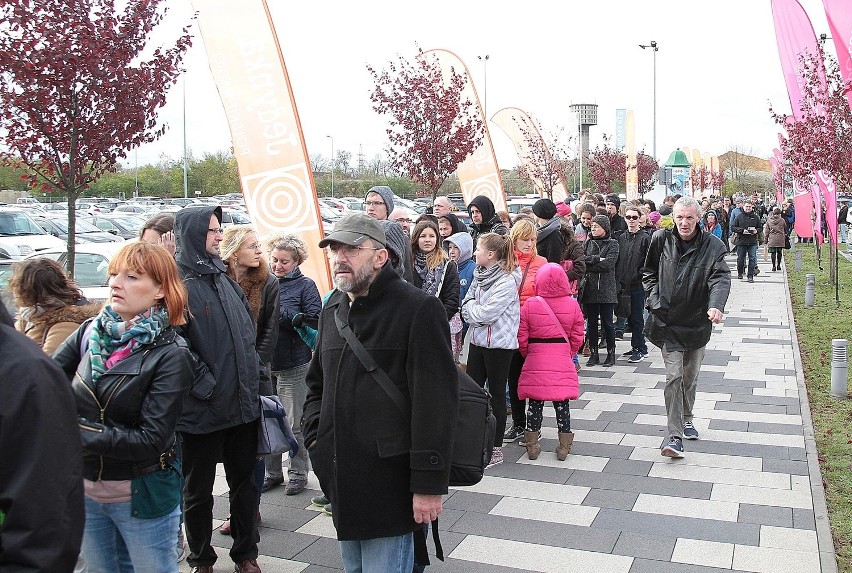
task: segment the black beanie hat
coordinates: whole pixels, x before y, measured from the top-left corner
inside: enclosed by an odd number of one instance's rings
[[[547,198],[542,198],[535,202],[532,208],[534,214],[539,218],[549,220],[556,216],[557,210],[553,201]]]
[[[606,235],[610,235],[611,231],[611,227],[609,217],[605,215],[597,215],[592,218],[592,223],[596,223],[606,231]]]

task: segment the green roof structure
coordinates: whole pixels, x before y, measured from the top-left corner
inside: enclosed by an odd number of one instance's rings
[[[666,167],[690,167],[691,165],[687,158],[685,153],[679,148],[670,154],[669,158],[665,164]]]

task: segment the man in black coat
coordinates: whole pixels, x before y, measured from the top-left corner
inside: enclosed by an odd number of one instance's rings
[[[423,524],[435,520],[441,512],[442,495],[448,491],[453,435],[458,413],[458,376],[453,360],[445,312],[439,300],[406,283],[387,262],[386,235],[377,221],[357,212],[337,222],[334,232],[319,243],[329,249],[336,289],[321,312],[316,348],[307,375],[308,392],[302,423],[306,443],[315,472],[334,509],[333,517],[345,569],[397,573],[410,573],[413,567],[415,534],[424,543]],[[336,318],[349,326],[358,340],[411,406],[408,412],[403,412],[363,365],[339,331]],[[375,558],[379,553],[392,562]]]
[[[559,264],[562,260],[563,242],[561,231],[561,218],[557,216],[557,209],[555,204],[551,199],[541,198],[533,206],[533,213],[537,220],[537,241],[536,248],[537,254],[542,256],[550,262]]]
[[[75,403],[67,378],[57,364],[34,343],[13,328],[13,321],[0,302],[0,461],[0,571],[72,573],[80,550],[85,520],[82,471],[82,451]]]
[[[185,480],[185,523],[190,554],[187,560],[195,573],[211,573],[217,556],[211,545],[213,510],[213,490],[217,462],[223,462],[230,493],[230,524],[234,541],[230,554],[240,573],[258,572],[257,485],[255,479],[261,374],[262,364],[255,347],[256,334],[249,304],[240,286],[227,276],[218,248],[222,238],[222,212],[219,206],[185,207],[176,216],[175,227],[177,243],[176,261],[188,293],[190,319],[181,331],[197,361],[196,378],[185,401],[182,415],[177,428],[183,438],[183,469]],[[265,394],[272,394],[271,388],[266,388]]]
[[[737,234],[737,270],[739,279],[743,279],[746,255],[748,256],[747,278],[749,282],[754,282],[754,278],[757,268],[756,258],[758,242],[758,230],[762,228],[762,223],[753,206],[752,201],[745,201],[741,212],[737,214],[731,225],[731,232]]]
[[[642,272],[649,314],[645,327],[645,335],[655,345],[661,348],[666,370],[666,383],[664,395],[668,421],[668,438],[660,450],[662,455],[675,458],[683,458],[682,438],[696,440],[700,436],[692,423],[698,376],[706,345],[712,333],[712,325],[722,322],[724,309],[730,290],[730,270],[724,259],[727,249],[719,239],[700,228],[701,208],[695,199],[687,196],[678,199],[673,209],[675,227],[654,232]]]
[[[642,331],[645,294],[642,284],[642,269],[651,241],[651,237],[639,227],[639,220],[641,213],[638,206],[630,205],[625,210],[624,218],[627,224],[627,230],[616,237],[619,244],[619,256],[616,267],[616,278],[620,286],[619,303],[617,307],[621,307],[620,300],[622,296],[628,296],[630,302],[626,317],[631,330],[631,348],[629,362],[634,363],[641,361],[648,353],[647,345]]]
[[[627,224],[624,218],[619,214],[620,200],[618,196],[614,194],[608,194],[605,199],[605,205],[608,216],[610,220],[610,228],[613,237],[617,237],[620,233],[627,231]]]
[[[494,232],[503,236],[507,235],[509,231],[496,214],[495,208],[493,202],[486,196],[480,195],[473,198],[468,206],[468,212],[471,218],[470,233],[472,237],[475,251],[477,241],[480,235],[490,232]]]

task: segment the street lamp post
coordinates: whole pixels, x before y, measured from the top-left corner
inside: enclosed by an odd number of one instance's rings
[[[183,77],[183,179],[184,199],[188,199],[188,167],[187,152],[186,117],[186,70],[184,70]]]
[[[334,149],[334,139],[330,134],[325,136],[331,140],[331,196],[334,197],[334,170],[335,166]]]
[[[655,161],[657,157],[656,148],[656,88],[657,84],[656,79],[656,54],[658,50],[658,45],[656,41],[651,41],[649,45],[640,44],[639,47],[643,49],[652,48],[653,52],[653,154]]]
[[[484,78],[484,108],[483,112],[487,121],[488,117],[487,112],[487,63],[490,57],[491,56],[487,55],[481,56],[477,56],[479,60],[483,62]]]

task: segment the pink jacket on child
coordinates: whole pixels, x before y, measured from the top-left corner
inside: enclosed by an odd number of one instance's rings
[[[576,399],[579,395],[579,380],[572,358],[582,345],[584,338],[584,318],[577,300],[567,294],[569,287],[567,276],[562,267],[554,263],[547,263],[538,270],[535,279],[536,297],[531,297],[521,309],[520,324],[518,334],[519,350],[525,359],[518,385],[518,396],[522,399],[528,398],[545,401],[562,401],[566,399]],[[559,328],[545,307],[547,303],[568,337],[566,342]]]

